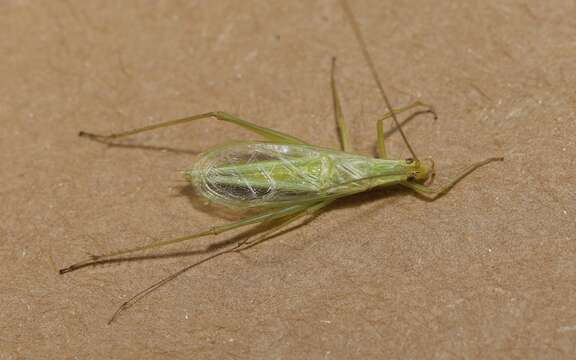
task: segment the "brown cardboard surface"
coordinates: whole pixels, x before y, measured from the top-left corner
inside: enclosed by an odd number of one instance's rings
[[[423,115],[405,128],[419,154],[437,159],[441,174],[450,174],[472,161],[502,155],[506,160],[475,172],[441,200],[429,203],[398,189],[372,192],[341,201],[310,223],[238,255],[222,257],[190,271],[133,307],[109,327],[105,324],[118,305],[143,288],[203,256],[195,252],[232,237],[221,236],[174,248],[179,255],[86,268],[60,277],[58,269],[86,257],[86,253],[100,253],[184,234],[230,219],[202,207],[182,189],[178,170],[191,166],[198,152],[229,139],[255,138],[240,129],[210,122],[145,134],[126,140],[127,147],[109,147],[76,137],[78,131],[112,132],[210,110],[223,110],[324,146],[337,146],[328,79],[331,56],[339,58],[338,80],[356,151],[373,155],[375,147],[375,118],[385,111],[353,36],[336,1],[5,1],[0,2],[0,182],[1,359],[122,359],[138,357],[146,359],[371,359],[397,358],[480,359],[572,358],[576,353],[576,262],[575,215],[576,4],[572,1],[351,1],[392,102],[398,106],[420,99],[435,105],[441,118],[435,122]],[[398,136],[389,137],[390,152],[401,158],[408,155]]]

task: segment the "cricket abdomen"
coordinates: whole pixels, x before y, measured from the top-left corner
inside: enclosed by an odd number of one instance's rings
[[[295,203],[309,202],[323,198],[344,196],[348,194],[364,191],[375,186],[382,185],[386,180],[398,182],[398,179],[405,178],[407,172],[405,162],[401,160],[380,160],[334,150],[305,145],[267,143],[262,142],[248,142],[244,143],[234,143],[215,148],[202,154],[192,169],[185,172],[185,176],[194,186],[197,192],[213,202],[236,208],[277,207]]]

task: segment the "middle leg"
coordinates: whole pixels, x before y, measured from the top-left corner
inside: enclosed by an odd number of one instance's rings
[[[352,147],[350,139],[349,132],[346,122],[343,115],[340,98],[337,88],[335,76],[336,68],[336,58],[332,57],[331,74],[331,85],[335,119],[338,127],[340,144],[343,151],[348,152],[352,152]],[[402,108],[392,109],[392,112],[387,113],[377,121],[378,151],[379,157],[383,159],[387,159],[387,154],[385,144],[385,135],[383,127],[384,120],[391,118],[395,114],[399,114],[417,107],[421,107],[425,108],[424,112],[431,112],[436,118],[436,113],[433,106],[417,101]]]
[[[346,124],[343,114],[340,100],[338,92],[335,78],[336,66],[336,59],[337,58],[333,57],[331,67],[331,85],[333,102],[334,112],[335,119],[338,127],[339,137],[341,147],[344,152],[351,152],[352,148],[349,135],[349,131]]]

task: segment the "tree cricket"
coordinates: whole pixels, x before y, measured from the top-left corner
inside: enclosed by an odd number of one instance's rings
[[[231,142],[211,149],[201,154],[192,168],[184,172],[185,179],[195,188],[196,192],[212,202],[238,210],[256,210],[255,214],[231,223],[212,226],[205,230],[188,235],[91,257],[60,270],[60,275],[87,266],[112,261],[126,255],[202,237],[216,235],[249,225],[261,224],[266,228],[255,237],[244,239],[237,244],[182,269],[138,293],[120,306],[109,321],[113,322],[120,314],[154,290],[194,267],[222,255],[245,250],[265,241],[296,221],[316,214],[338,199],[373,189],[398,185],[409,189],[430,200],[434,200],[446,193],[465,177],[477,169],[491,162],[504,160],[500,157],[491,157],[471,165],[441,188],[434,188],[429,185],[435,174],[435,162],[431,159],[420,159],[410,144],[397,117],[400,113],[419,108],[419,113],[428,112],[436,116],[434,108],[419,101],[394,110],[383,87],[357,21],[346,0],[339,1],[388,112],[376,120],[378,158],[372,158],[352,153],[349,131],[343,114],[336,82],[336,59],[332,58],[330,78],[332,100],[341,149],[337,150],[315,146],[299,138],[268,128],[260,126],[225,112],[209,112],[107,135],[79,132],[80,136],[99,141],[107,142],[144,132],[190,123],[202,119],[215,119],[241,127],[260,136],[262,141]],[[384,124],[386,119],[391,119],[395,130],[399,133],[410,153],[412,158],[398,160],[389,157],[386,150]]]

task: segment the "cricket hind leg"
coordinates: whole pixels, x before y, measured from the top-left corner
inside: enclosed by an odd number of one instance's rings
[[[476,163],[472,164],[463,171],[446,185],[438,189],[434,189],[425,185],[413,182],[405,182],[400,185],[411,189],[415,191],[420,195],[431,201],[435,200],[445,194],[451,189],[458,183],[470,174],[479,168],[492,162],[498,161],[502,161],[505,159],[502,157],[492,157]]]
[[[242,241],[239,242],[236,247],[237,251],[241,251],[248,248],[253,246],[272,237],[274,234],[278,234],[281,230],[295,221],[305,216],[310,215],[310,216],[315,215],[318,211],[332,203],[335,200],[331,199],[330,200],[326,200],[306,208],[301,211],[285,217],[281,218],[279,222],[254,238],[248,237]]]
[[[93,255],[88,259],[74,264],[60,270],[59,273],[62,274],[80,269],[87,266],[99,264],[117,260],[119,256],[131,254],[137,252],[158,248],[202,237],[220,234],[244,226],[269,221],[290,215],[306,209],[307,205],[296,205],[272,210],[260,214],[242,219],[236,222],[211,227],[207,230],[194,233],[190,235],[175,238],[152,243],[150,244],[98,255]]]
[[[247,249],[257,245],[269,239],[278,233],[282,229],[291,223],[307,215],[313,215],[326,206],[333,202],[333,200],[328,200],[310,206],[284,218],[280,218],[282,221],[266,231],[252,241],[245,241],[232,248],[223,250],[185,267],[174,273],[164,278],[145,289],[137,293],[119,307],[107,323],[110,324],[117,319],[119,315],[133,306],[152,292],[178,277],[191,269],[216,258],[228,254],[235,253],[239,253]]]
[[[115,133],[108,135],[103,135],[85,132],[83,131],[79,132],[79,136],[88,138],[99,141],[108,141],[129,136],[140,133],[188,123],[193,121],[202,119],[213,118],[239,126],[259,135],[270,141],[282,143],[297,144],[307,144],[302,140],[287,134],[268,128],[262,127],[225,112],[216,111],[199,114],[187,117],[158,123],[126,131]]]
[[[377,145],[378,157],[382,159],[388,159],[387,150],[386,151],[385,140],[386,134],[384,130],[384,121],[392,117],[393,116],[392,112],[388,112],[381,117],[377,121]],[[425,109],[415,113],[411,116],[415,116],[421,113],[430,113],[434,115],[434,119],[436,119],[437,115],[433,106],[420,101],[416,101],[406,106],[392,110],[394,114],[399,114],[406,111],[413,109],[417,107],[421,107]],[[401,126],[405,125],[408,120],[404,120],[400,125]],[[396,130],[397,128],[393,129]]]

